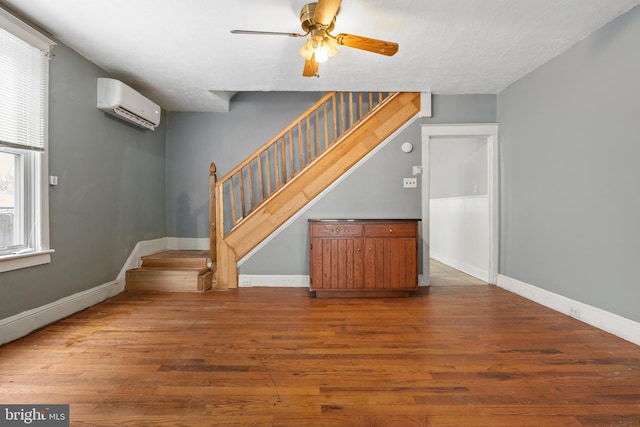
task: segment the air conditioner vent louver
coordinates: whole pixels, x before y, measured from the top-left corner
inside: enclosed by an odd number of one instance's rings
[[[120,106],[116,106],[114,110],[115,114],[116,115],[132,123],[137,124],[143,127],[151,130],[155,130],[155,125],[151,122],[135,114]]]
[[[108,78],[98,78],[97,89],[97,108],[121,119],[146,129],[154,130],[160,122],[161,111],[160,106],[154,103],[127,85],[117,80]]]

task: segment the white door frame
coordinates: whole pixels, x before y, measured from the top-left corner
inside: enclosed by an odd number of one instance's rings
[[[423,168],[422,181],[422,225],[423,247],[423,284],[428,284],[429,271],[430,217],[430,139],[446,137],[473,137],[486,138],[487,143],[488,161],[489,239],[489,267],[488,276],[490,284],[496,284],[498,275],[499,239],[499,199],[498,124],[422,124],[422,164]]]

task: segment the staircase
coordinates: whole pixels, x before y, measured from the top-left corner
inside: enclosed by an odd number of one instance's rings
[[[131,291],[187,292],[205,292],[211,289],[214,285],[215,264],[209,265],[209,251],[195,250],[169,250],[142,257],[141,267],[126,271],[126,290]]]
[[[220,180],[215,176],[215,164],[211,167],[210,190],[210,216],[211,258],[217,261],[217,290],[237,288],[237,262],[250,251],[383,141],[420,111],[420,93],[330,93]]]
[[[420,93],[340,93],[332,92],[325,96],[221,179],[217,180],[215,163],[211,163],[209,184],[210,212],[210,251],[167,251],[143,257],[141,267],[126,272],[126,289],[132,291],[202,292],[212,289],[223,290],[237,288],[237,262],[250,251],[394,132],[420,111]]]

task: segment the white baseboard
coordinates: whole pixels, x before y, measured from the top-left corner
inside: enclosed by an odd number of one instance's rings
[[[138,242],[125,262],[115,280],[63,298],[43,306],[32,309],[4,319],[0,319],[0,345],[15,340],[49,324],[92,306],[121,293],[125,287],[125,279],[127,270],[139,267],[141,257],[167,249],[209,249],[209,239],[169,238],[160,238],[152,240]]]
[[[571,299],[503,275],[499,275],[497,286],[519,295],[559,312],[572,317],[638,345],[640,345],[640,323],[592,306]]]
[[[260,275],[240,274],[238,277],[238,287],[245,287],[260,286],[269,287],[310,287],[310,279],[308,275]],[[423,275],[419,275],[418,282],[420,286],[429,286]]]
[[[238,287],[245,287],[260,286],[269,287],[310,287],[309,275],[260,275],[240,274],[238,277]]]
[[[418,279],[418,286],[423,287],[421,286],[428,287],[430,286],[429,278],[428,275],[423,274],[419,274]]]
[[[122,292],[124,288],[124,282],[116,280],[63,298],[43,306],[0,320],[0,345],[17,339],[27,335],[35,330],[71,315],[101,302]]]

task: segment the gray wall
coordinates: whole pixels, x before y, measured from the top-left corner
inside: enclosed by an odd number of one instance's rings
[[[324,94],[315,92],[304,93],[290,92],[247,92],[238,94],[232,99],[229,113],[191,113],[175,112],[169,113],[167,136],[167,201],[168,237],[209,237],[208,213],[208,188],[209,166],[212,161],[216,163],[218,179],[222,177],[228,172],[316,102]]]
[[[168,236],[205,238],[209,235],[208,212],[208,174],[210,162],[216,162],[217,176],[220,178],[315,103],[324,94],[315,92],[245,92],[237,95],[232,99],[230,113],[203,113],[171,112],[168,116],[167,141],[167,206]],[[464,95],[460,96],[433,96],[433,118],[423,118],[415,124],[414,132],[411,137],[417,150],[413,152],[414,156],[419,153],[420,138],[419,123],[492,123],[496,121],[496,95]],[[402,176],[411,176],[410,170],[402,172]],[[419,155],[413,163],[419,164]]]
[[[434,95],[432,102],[432,118],[421,118],[419,123],[426,124],[442,124],[487,123],[495,123],[497,119],[496,116],[497,96],[488,94],[472,94],[468,95]]]
[[[640,57],[637,53],[640,36],[640,6],[632,10],[502,92],[498,97],[498,117],[500,124],[501,168],[501,218],[500,273],[639,322],[640,283],[636,267],[640,254],[640,168],[638,164],[640,157],[640,83]]]
[[[307,275],[309,270],[309,261],[308,218],[421,218],[421,194],[420,179],[418,189],[403,189],[402,184],[402,177],[412,177],[412,166],[421,164],[421,123],[492,123],[496,121],[496,95],[462,95],[460,96],[433,96],[433,117],[417,119],[358,169],[344,180],[276,237],[239,267],[239,274],[274,275]],[[406,141],[413,143],[414,149],[411,153],[403,153],[400,147]],[[418,268],[422,273],[422,262]]]
[[[137,242],[166,236],[165,199],[165,123],[156,132],[145,132],[110,118],[96,108],[96,91],[97,77],[110,77],[107,73],[63,45],[58,43],[50,64],[49,174],[59,176],[59,186],[50,188],[50,227],[51,247],[55,250],[51,264],[0,274],[0,318],[8,317],[26,310],[44,305],[64,297],[114,280]]]

